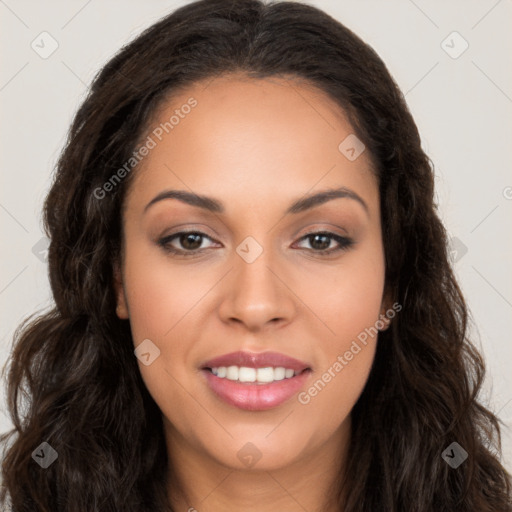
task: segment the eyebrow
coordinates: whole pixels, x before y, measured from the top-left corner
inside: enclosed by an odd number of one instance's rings
[[[331,200],[341,198],[346,198],[351,199],[359,203],[365,210],[368,214],[368,206],[364,200],[355,192],[345,187],[325,190],[317,193],[300,198],[291,204],[285,212],[287,214],[297,214],[325,203]],[[154,204],[163,200],[170,199],[176,199],[189,205],[201,208],[214,213],[224,213],[225,209],[222,203],[216,199],[206,196],[179,190],[165,190],[157,195],[148,203],[144,209],[144,213]]]

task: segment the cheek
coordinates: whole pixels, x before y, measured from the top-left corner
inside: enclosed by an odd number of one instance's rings
[[[299,292],[304,301],[323,324],[325,328],[325,339],[331,342],[328,346],[335,346],[337,350],[346,350],[350,343],[365,329],[374,325],[379,318],[381,310],[384,285],[384,261],[382,249],[379,245],[373,244],[364,250],[348,253],[334,266],[311,265],[303,274],[309,276],[303,282]]]
[[[297,398],[299,411],[297,418],[302,417],[304,422],[311,424],[309,428],[325,441],[345,422],[363,390],[368,378],[371,368],[375,353],[375,343],[369,343],[365,346],[356,342],[359,346],[352,345],[347,351],[339,350],[339,358],[332,358],[329,365],[315,375],[310,384]],[[350,354],[350,360],[346,359],[349,352]]]
[[[125,255],[124,265],[125,291],[129,307],[130,325],[134,347],[138,346],[143,340],[149,339],[159,350],[159,356],[148,366],[138,362],[141,375],[149,391],[162,410],[172,411],[182,411],[184,407],[190,407],[190,397],[182,391],[181,384],[191,377],[187,373],[190,369],[185,364],[194,345],[191,341],[200,339],[203,330],[200,323],[194,320],[194,316],[200,309],[197,304],[203,299],[202,305],[206,303],[204,298],[218,278],[210,268],[197,269],[193,272],[185,272],[176,265],[172,265],[164,254],[145,247],[144,243],[133,241]]]
[[[376,244],[366,250],[347,254],[336,270],[324,268],[309,277],[307,282],[308,298],[310,304],[314,305],[314,312],[324,325],[323,334],[320,338],[321,356],[310,383],[303,393],[298,395],[298,401],[308,413],[310,418],[318,418],[326,432],[331,432],[347,417],[362,391],[368,378],[374,358],[378,333],[376,326],[381,311],[384,282],[384,260],[381,246]]]
[[[139,370],[146,387],[158,406],[173,422],[179,424],[179,412],[190,409],[194,405],[187,394],[183,392],[183,384],[187,378],[186,369],[183,363],[190,348],[187,339],[186,331],[188,318],[187,314],[205,291],[206,282],[199,283],[199,277],[192,282],[184,277],[183,273],[172,269],[165,257],[144,248],[143,244],[133,244],[131,252],[127,251],[125,259],[125,291],[129,307],[130,324],[134,347],[138,346],[143,340],[149,339],[158,349],[158,356],[148,366],[138,359]]]
[[[163,340],[173,330],[211,286],[211,274],[183,272],[168,262],[164,254],[159,254],[153,250],[139,249],[127,252],[125,260],[125,291],[129,305],[130,323],[135,344],[146,338]]]

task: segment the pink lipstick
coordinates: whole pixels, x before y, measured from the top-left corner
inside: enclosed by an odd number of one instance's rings
[[[303,387],[312,370],[308,364],[286,355],[274,352],[255,353],[240,351],[220,356],[207,361],[200,366],[210,389],[223,401],[238,408],[251,411],[261,411],[276,407],[287,401]]]

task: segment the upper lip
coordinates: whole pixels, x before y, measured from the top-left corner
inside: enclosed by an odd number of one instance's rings
[[[201,368],[213,368],[234,366],[254,368],[273,367],[284,367],[299,372],[311,367],[306,363],[286,355],[275,352],[268,352],[256,353],[244,351],[238,351],[216,357],[205,362]]]

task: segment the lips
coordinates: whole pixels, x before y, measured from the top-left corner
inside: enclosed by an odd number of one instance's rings
[[[303,388],[312,371],[310,366],[306,363],[282,354],[273,352],[253,353],[240,351],[221,356],[207,361],[201,367],[207,385],[217,398],[230,405],[246,411],[262,411],[277,407],[287,401]],[[242,382],[219,377],[212,372],[212,368],[232,367],[259,368],[278,367],[294,370],[294,376],[266,384],[254,382]]]

